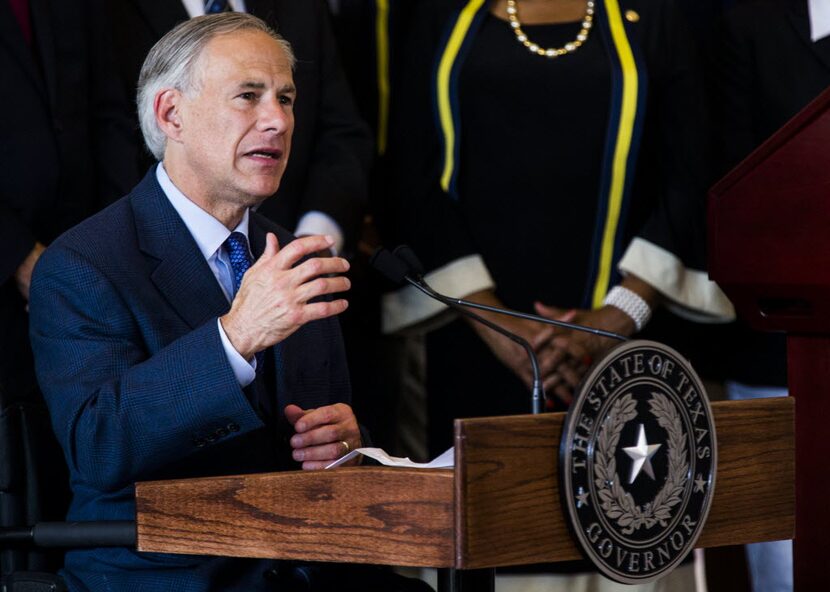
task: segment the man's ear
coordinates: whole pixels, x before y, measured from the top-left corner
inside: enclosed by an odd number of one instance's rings
[[[163,133],[167,136],[169,140],[179,141],[182,131],[182,124],[180,114],[183,97],[181,92],[176,89],[164,89],[155,96],[154,109],[157,124]]]

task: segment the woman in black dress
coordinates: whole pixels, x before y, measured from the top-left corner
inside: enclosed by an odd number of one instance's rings
[[[662,301],[688,316],[718,318],[732,315],[731,304],[703,272],[703,212],[705,187],[703,94],[692,50],[671,0],[512,0],[419,1],[404,81],[390,129],[390,151],[395,167],[395,239],[412,246],[430,270],[427,279],[442,292],[632,334],[643,327],[652,308]],[[452,418],[530,412],[529,365],[523,349],[484,328],[455,319],[427,333],[427,374],[430,450],[438,453],[450,444]],[[588,362],[611,343],[502,317],[493,319],[532,342],[538,351],[547,388],[565,402]],[[393,331],[444,317],[441,307],[404,289],[385,297],[385,329]]]

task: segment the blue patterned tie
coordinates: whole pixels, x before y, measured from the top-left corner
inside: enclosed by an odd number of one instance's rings
[[[228,0],[205,0],[205,14],[214,14],[229,11],[230,9]]]
[[[250,268],[253,262],[249,251],[247,238],[243,233],[237,232],[233,232],[226,240],[224,244],[229,256],[232,274],[233,274],[233,296],[236,295],[239,289],[244,275]],[[264,359],[263,352],[257,352],[256,355],[258,371],[262,369]]]
[[[239,289],[244,275],[252,265],[252,261],[248,246],[248,242],[246,236],[239,232],[234,232],[225,240],[225,246],[229,255],[233,280],[233,292],[232,296],[235,296]]]

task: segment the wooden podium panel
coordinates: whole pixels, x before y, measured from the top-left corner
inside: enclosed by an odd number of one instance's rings
[[[453,562],[453,474],[451,470],[422,470],[357,467],[325,471],[302,471],[140,483],[136,483],[138,550],[225,556],[422,566],[451,566]]]
[[[454,471],[364,467],[344,468],[331,471],[295,472],[143,483],[136,484],[138,550],[145,551],[437,567],[478,568],[576,559],[582,557],[569,531],[558,494],[558,446],[565,417],[562,413],[460,420],[456,421],[456,463]],[[794,526],[793,399],[713,403],[719,449],[718,469],[712,511],[697,546],[714,546],[793,537]]]
[[[570,533],[558,486],[559,457],[558,446],[564,414],[504,417],[496,423],[493,418],[463,420],[457,423],[456,467],[467,467],[456,479],[457,501],[458,567],[475,568],[578,559],[582,557]],[[794,530],[794,406],[791,398],[744,402],[720,402],[712,404],[718,439],[718,467],[712,508],[697,546],[707,547],[792,538]]]
[[[718,474],[712,508],[698,543],[698,547],[712,547],[793,538],[795,530],[795,472],[794,399],[790,398],[765,399],[714,403],[719,451]],[[728,418],[721,422],[719,412],[727,410]]]

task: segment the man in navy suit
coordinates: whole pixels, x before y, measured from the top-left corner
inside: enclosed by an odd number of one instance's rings
[[[159,160],[130,194],[59,238],[46,250],[35,270],[31,291],[31,333],[38,377],[70,470],[73,495],[69,520],[134,519],[134,483],[139,480],[214,475],[295,468],[318,469],[361,443],[361,433],[349,404],[349,383],[336,315],[346,309],[347,301],[330,296],[349,289],[345,259],[309,257],[332,246],[332,237],[312,236],[296,239],[251,209],[277,190],[290,152],[295,94],[290,46],[256,17],[235,13],[186,20],[157,43],[143,66],[139,88],[139,110],[146,143]],[[268,561],[146,554],[125,549],[94,549],[68,552],[64,574],[71,590],[268,590],[263,574],[272,566]]]

